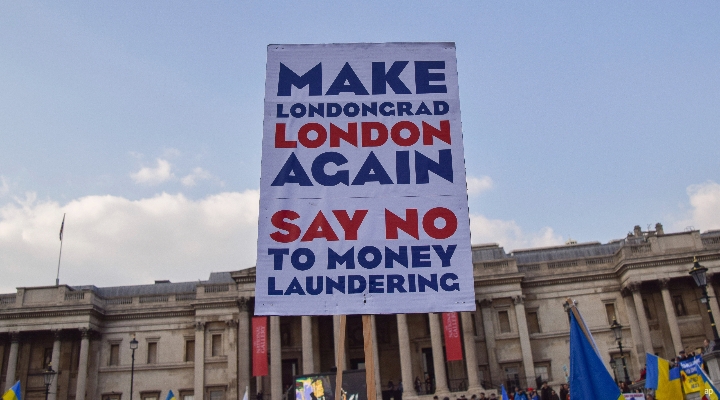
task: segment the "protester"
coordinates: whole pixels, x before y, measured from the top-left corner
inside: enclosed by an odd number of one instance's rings
[[[548,385],[547,381],[542,381],[542,386],[540,390],[540,400],[551,400],[551,390],[552,390]]]
[[[550,400],[560,400],[559,396],[558,395],[555,391],[556,390],[551,390],[551,395]]]
[[[569,389],[567,384],[562,384],[560,390],[560,400],[567,400],[567,398],[569,393]]]
[[[516,387],[515,389],[514,400],[530,400],[526,392]]]

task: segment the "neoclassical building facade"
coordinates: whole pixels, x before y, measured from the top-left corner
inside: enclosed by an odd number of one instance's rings
[[[567,297],[576,300],[610,371],[610,359],[617,359],[616,375],[623,380],[620,350],[609,327],[614,317],[624,326],[622,342],[630,380],[637,380],[647,351],[670,359],[682,350],[693,351],[707,338],[712,338],[712,328],[700,292],[688,274],[695,258],[709,270],[710,305],[714,315],[720,319],[720,310],[715,291],[720,287],[720,253],[720,231],[665,233],[659,223],[653,231],[643,231],[638,227],[625,238],[605,243],[593,242],[507,252],[497,244],[473,245],[473,264],[477,310],[460,314],[464,361],[444,361],[442,318],[437,314],[377,315],[373,317],[376,388],[379,397],[389,381],[403,381],[406,398],[434,394],[454,396],[491,392],[501,384],[535,386],[538,377],[555,386],[565,382],[569,369],[569,324],[563,305]],[[211,274],[207,281],[176,283],[157,281],[151,285],[100,288],[92,286],[19,287],[16,293],[0,295],[0,385],[4,390],[20,379],[25,399],[42,399],[45,395],[42,372],[50,363],[58,373],[50,388],[50,400],[129,400],[131,369],[134,379],[132,398],[148,400],[164,398],[171,389],[179,400],[229,400],[242,398],[247,386],[252,394],[262,390],[266,399],[280,400],[295,376],[329,371],[335,366],[339,316],[269,317],[269,376],[252,377],[250,329],[254,306],[255,269]],[[348,316],[344,354],[345,369],[365,368],[361,316]],[[132,353],[129,342],[135,337],[139,347]],[[421,380],[420,391],[415,391],[414,381]]]

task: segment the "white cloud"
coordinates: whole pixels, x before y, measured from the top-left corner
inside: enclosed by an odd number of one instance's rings
[[[191,174],[187,175],[180,180],[182,184],[187,187],[191,187],[196,185],[198,181],[205,180],[212,180],[210,179],[218,180],[211,173],[204,169],[199,167],[196,167]]]
[[[691,227],[702,231],[714,229],[720,229],[720,184],[711,181],[705,182],[707,183],[690,185],[687,189],[691,209],[684,218],[674,223],[673,226],[676,231],[682,231],[687,227]]]
[[[467,187],[468,195],[476,195],[488,190],[489,190],[493,187],[493,183],[492,179],[488,176],[483,176],[479,178],[467,175]]]
[[[175,176],[171,170],[171,164],[166,160],[158,158],[157,160],[157,165],[155,168],[149,167],[143,167],[137,172],[130,175],[135,183],[152,185],[156,185],[175,178]]]
[[[514,221],[510,221],[495,219],[489,219],[483,215],[475,214],[470,214],[470,221],[471,235],[473,244],[490,243],[497,243],[508,251],[533,247],[539,247],[559,245],[564,243],[563,238],[559,235],[555,234],[552,228],[546,227],[537,232],[526,232]]]
[[[173,281],[190,281],[208,278],[211,271],[231,271],[255,265],[259,193],[256,189],[243,192],[225,192],[194,201],[180,194],[174,195],[163,193],[150,198],[134,201],[114,196],[91,196],[79,198],[63,205],[53,201],[37,201],[31,192],[26,198],[0,207],[0,269],[3,273],[3,279],[0,283],[0,293],[14,292],[16,287],[54,284],[60,243],[58,235],[63,213],[67,213],[64,234],[60,282],[74,285],[93,284],[99,286],[108,286],[151,283],[156,279],[169,279]]]

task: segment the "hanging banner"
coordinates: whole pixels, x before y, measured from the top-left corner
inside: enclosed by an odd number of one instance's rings
[[[253,352],[252,356],[253,370],[253,376],[268,376],[268,363],[267,340],[267,317],[252,317],[252,342]]]
[[[448,361],[460,361],[463,359],[462,350],[462,346],[458,318],[458,314],[454,312],[450,313],[442,313],[443,320],[444,334],[445,341],[446,359]]]
[[[274,45],[268,47],[257,260],[256,315],[330,315],[470,311],[475,309],[469,222],[455,51],[454,43],[390,43],[382,44]]]

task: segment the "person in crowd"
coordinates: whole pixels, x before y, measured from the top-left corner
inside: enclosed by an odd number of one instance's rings
[[[540,397],[537,391],[533,388],[528,388],[528,394],[529,400],[540,400]]]
[[[497,397],[495,393],[491,393],[490,396],[490,398],[488,399],[493,400],[497,400]]]
[[[529,398],[526,392],[523,390],[517,387],[516,386],[514,396],[514,400],[529,400]]]
[[[402,400],[402,396],[404,391],[402,379],[401,381],[400,379],[396,388],[396,394],[395,399],[398,400]]]
[[[542,386],[540,390],[540,400],[551,400],[551,391],[552,389],[548,386],[548,382],[543,380],[542,385]]]
[[[560,394],[560,400],[567,400],[568,395],[569,393],[569,389],[567,384],[562,384],[561,386],[559,396]]]
[[[621,393],[631,393],[631,391],[629,385],[625,382],[621,382],[619,388],[620,386]]]
[[[422,385],[419,377],[417,375],[414,382],[414,388],[416,392],[418,395],[420,394]]]
[[[550,400],[561,400],[556,392],[556,391],[551,389],[551,395]]]
[[[481,392],[479,396],[479,400],[485,400],[487,399],[485,393],[486,392]]]
[[[395,389],[395,386],[392,380],[391,379],[388,383],[387,390],[391,391],[392,393]]]

